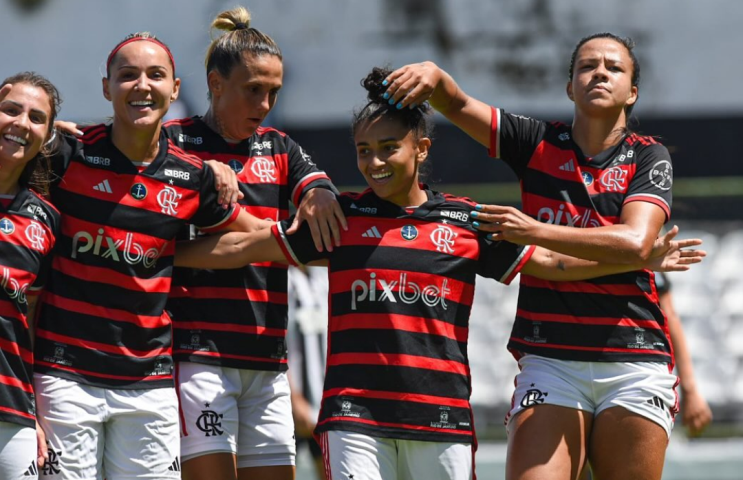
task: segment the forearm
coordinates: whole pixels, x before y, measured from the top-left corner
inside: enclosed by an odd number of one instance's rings
[[[265,229],[249,233],[241,232],[231,232],[219,235],[213,235],[199,238],[195,240],[178,242],[174,260],[175,266],[181,267],[205,269],[231,269],[243,267],[251,263],[270,261],[286,261],[282,251],[273,236],[270,229]]]
[[[538,246],[534,253],[521,272],[541,279],[553,281],[578,281],[643,269],[642,263],[632,264],[616,264],[593,261],[579,258],[548,250]]]
[[[685,335],[679,319],[672,307],[670,308],[666,305],[661,305],[667,318],[671,340],[673,345],[675,361],[678,375],[680,382],[680,387],[683,394],[697,389],[696,384],[691,357],[686,341]]]
[[[522,239],[526,243],[538,245],[549,250],[573,257],[577,257],[598,262],[628,265],[636,265],[641,264],[648,259],[652,251],[653,243],[643,232],[639,232],[631,226],[623,224],[593,228],[578,228],[548,224],[540,224],[539,228],[535,229],[533,237]]]
[[[492,114],[491,106],[468,95],[463,91],[449,74],[442,70],[441,80],[428,102],[432,107],[441,113],[451,122],[478,142],[486,147],[490,145]]]

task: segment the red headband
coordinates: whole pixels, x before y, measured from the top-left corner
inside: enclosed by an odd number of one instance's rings
[[[170,50],[165,44],[158,40],[154,38],[146,37],[132,37],[122,42],[116,47],[112,50],[107,59],[106,64],[106,69],[107,75],[110,75],[109,67],[112,60],[115,55],[121,48],[130,43],[137,41],[148,41],[156,44],[162,47],[167,53],[172,65],[175,75],[175,64],[174,59]]]

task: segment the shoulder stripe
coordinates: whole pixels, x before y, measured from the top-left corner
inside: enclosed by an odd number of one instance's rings
[[[194,124],[193,118],[189,117],[185,117],[187,118],[173,119],[168,121],[163,124],[164,127],[169,127],[174,125],[185,126],[189,126]]]
[[[198,157],[194,155],[188,153],[174,144],[171,139],[168,139],[168,153],[173,155],[197,168],[201,169],[203,165],[203,161]]]
[[[263,135],[271,132],[276,133],[282,137],[286,137],[286,133],[283,132],[276,129],[272,127],[258,127],[256,131],[257,135]]]

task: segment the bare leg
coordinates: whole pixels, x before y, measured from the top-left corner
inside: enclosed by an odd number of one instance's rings
[[[613,407],[601,412],[595,419],[589,445],[589,455],[591,466],[596,478],[600,480],[661,480],[668,439],[665,429],[656,423],[621,407]]]
[[[290,465],[284,466],[247,467],[238,469],[238,480],[295,480],[295,467]]]
[[[591,429],[592,415],[586,411],[551,405],[539,405],[523,411],[511,420],[507,458],[506,473],[507,480],[573,480],[578,479],[586,461],[586,449],[588,433]]]
[[[238,479],[235,454],[225,453],[214,453],[196,457],[183,462],[182,467],[182,476],[183,480],[234,480]]]

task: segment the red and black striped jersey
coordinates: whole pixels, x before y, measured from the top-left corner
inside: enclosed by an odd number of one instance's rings
[[[560,123],[548,123],[504,112],[493,108],[490,155],[503,159],[514,171],[521,181],[523,211],[541,222],[584,228],[607,226],[619,223],[623,206],[634,201],[648,202],[660,207],[669,219],[671,205],[672,165],[668,150],[651,137],[628,134],[619,143],[594,157],[586,157],[573,141],[571,127]],[[517,314],[508,347],[517,356],[522,352],[563,359],[586,361],[646,361],[672,363],[672,350],[664,315],[659,307],[653,271],[644,270],[577,282],[552,282],[525,275],[521,277]]]
[[[535,248],[490,241],[469,223],[469,214],[475,205],[472,201],[426,190],[429,200],[415,209],[406,209],[382,200],[368,190],[360,194],[342,194],[340,202],[348,221],[349,230],[341,232],[341,245],[330,252],[316,252],[307,227],[292,236],[284,233],[290,224],[289,219],[274,226],[272,231],[291,263],[305,263],[322,258],[329,260],[329,332],[327,366],[318,431],[337,430],[353,431],[379,437],[431,441],[469,443],[474,440],[472,414],[469,401],[471,390],[467,348],[469,319],[477,274],[508,283],[528,260]]]
[[[84,129],[85,135],[79,139],[64,137],[53,165],[60,178],[51,191],[53,201],[62,214],[61,229],[48,284],[39,309],[35,356],[37,371],[101,387],[132,388],[154,388],[172,385],[171,322],[164,309],[170,286],[176,235],[185,224],[192,223],[211,230],[223,229],[237,217],[238,209],[226,210],[218,205],[213,172],[196,157],[187,154],[161,134],[157,157],[141,170],[112,144],[110,126],[98,125]]]
[[[216,271],[175,268],[172,288],[167,307],[173,318],[174,332],[174,356],[177,361],[188,361],[244,369],[282,371],[287,369],[285,336],[287,329],[287,266],[280,264],[267,262],[253,264],[241,269]],[[244,197],[240,202],[242,208],[257,217],[277,221],[288,217],[290,200],[297,206],[305,192],[314,187],[334,189],[327,175],[317,167],[299,145],[285,134],[272,128],[260,128],[248,139],[236,144],[228,143],[199,117],[194,117],[165,123],[166,134],[182,148],[203,159],[215,159],[227,164],[235,171]]]
[[[33,388],[33,353],[27,316],[27,296],[38,293],[45,280],[60,221],[60,214],[53,206],[30,190],[21,189],[7,207],[0,204],[0,293],[0,421],[14,423],[33,428],[35,424],[35,406]]]

